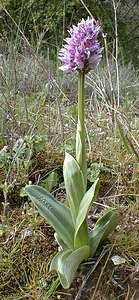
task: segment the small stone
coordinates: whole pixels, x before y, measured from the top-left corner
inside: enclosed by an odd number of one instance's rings
[[[118,255],[113,255],[111,258],[111,259],[115,266],[116,265],[120,265],[125,263],[126,261],[124,258]]]

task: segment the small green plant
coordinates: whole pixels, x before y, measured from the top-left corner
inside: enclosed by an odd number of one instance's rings
[[[53,171],[52,171],[45,180],[42,181],[42,186],[46,189],[48,190],[46,191],[52,192],[53,189],[57,186],[58,182],[58,176],[57,172]]]
[[[115,210],[109,211],[98,220],[95,226],[92,230],[89,230],[87,220],[88,212],[99,191],[99,180],[97,177],[88,191],[87,188],[87,165],[86,160],[85,137],[84,114],[84,97],[85,75],[87,73],[92,69],[96,67],[100,60],[102,51],[97,40],[97,37],[99,33],[99,23],[88,18],[86,21],[82,20],[83,21],[69,30],[71,37],[66,39],[67,44],[60,52],[60,58],[64,64],[60,68],[70,74],[77,70],[79,75],[78,82],[78,119],[76,137],[76,159],[66,152],[63,168],[64,181],[69,205],[68,207],[58,201],[46,190],[38,186],[30,185],[25,188],[26,192],[38,209],[40,213],[50,224],[54,228],[56,239],[61,249],[52,260],[50,268],[51,271],[56,270],[59,276],[60,282],[64,288],[68,288],[72,282],[78,267],[82,261],[94,255],[100,243],[114,230],[118,223],[118,216]]]

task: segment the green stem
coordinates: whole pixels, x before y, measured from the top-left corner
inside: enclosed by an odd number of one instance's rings
[[[79,71],[78,88],[78,120],[76,138],[76,159],[79,165],[84,177],[85,187],[86,189],[87,179],[87,167],[86,160],[85,141],[85,135],[84,116],[84,88],[85,78],[85,74],[83,71]]]
[[[83,71],[79,71],[78,89],[78,118],[82,127],[82,135],[84,138],[84,97],[85,99],[84,93],[85,77],[85,75]]]
[[[85,75],[84,71],[79,71],[78,86],[78,119],[76,137],[76,160],[78,163],[82,172],[84,179],[85,190],[86,192],[87,180],[87,165],[86,160],[85,141],[85,135],[84,116],[84,108],[85,104],[84,97]],[[74,246],[77,248],[84,245],[87,245],[89,241],[88,231],[87,218],[86,218],[83,223],[78,233]],[[80,201],[82,200],[81,198]]]

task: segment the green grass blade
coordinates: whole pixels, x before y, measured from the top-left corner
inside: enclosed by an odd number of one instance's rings
[[[67,207],[63,204],[59,202],[46,190],[41,187],[33,185],[31,186],[26,186],[25,190],[30,198],[38,209],[41,215],[45,218],[58,234],[59,236],[63,241],[69,248],[73,249],[74,231],[74,227],[72,221],[71,214],[69,208]]]
[[[123,129],[120,122],[116,116],[116,121],[120,136],[122,141],[124,145],[126,150],[127,150],[128,154],[131,154],[132,152],[127,139],[126,137]]]

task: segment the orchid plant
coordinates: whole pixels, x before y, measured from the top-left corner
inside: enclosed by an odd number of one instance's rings
[[[78,267],[82,261],[94,255],[99,245],[116,227],[118,223],[118,216],[116,211],[114,210],[107,211],[96,223],[93,229],[89,230],[87,214],[92,204],[98,193],[99,187],[99,181],[98,177],[91,187],[87,191],[87,169],[85,143],[84,109],[84,88],[85,76],[89,71],[97,66],[101,59],[103,49],[100,46],[98,40],[98,35],[100,31],[99,23],[89,18],[85,22],[84,18],[77,26],[73,26],[69,31],[70,37],[65,39],[66,45],[60,50],[59,57],[62,62],[60,69],[70,75],[77,71],[78,73],[78,118],[76,138],[76,158],[67,153],[65,154],[65,158],[63,168],[64,181],[66,190],[69,207],[59,202],[46,190],[41,187],[33,185],[29,185],[25,189],[27,193],[41,214],[55,230],[55,238],[60,246],[60,250],[52,260],[50,270],[56,270],[59,276],[60,282],[64,288],[69,288],[72,282]]]

